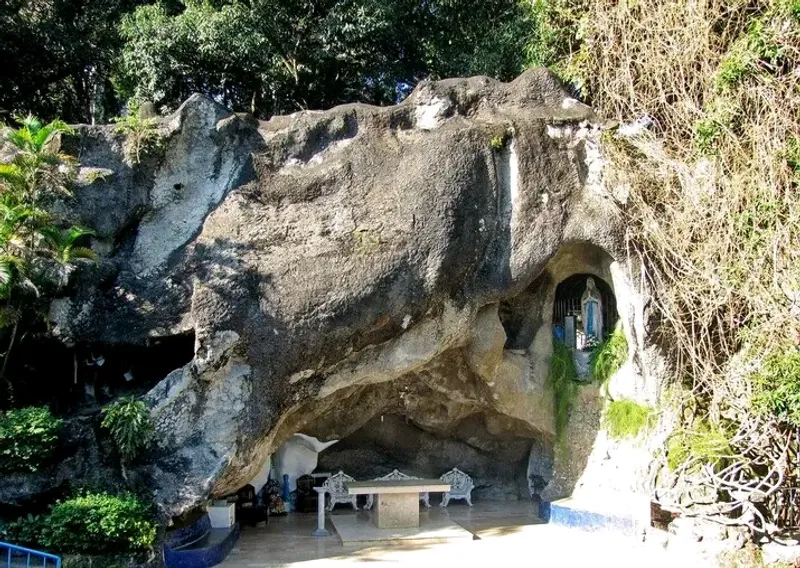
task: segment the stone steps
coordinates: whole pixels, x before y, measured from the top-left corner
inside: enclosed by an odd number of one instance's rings
[[[167,541],[164,548],[164,560],[167,568],[208,568],[221,563],[233,548],[239,537],[240,531],[238,523],[232,527],[216,529],[211,527],[207,513],[189,526],[170,532],[167,536]]]

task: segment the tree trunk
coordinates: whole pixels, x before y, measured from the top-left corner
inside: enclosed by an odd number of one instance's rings
[[[6,377],[7,367],[16,339],[19,323],[19,319],[16,319],[12,331],[8,347],[3,360],[2,368],[0,368],[0,377],[6,386],[7,396],[7,400],[9,407],[13,405],[14,399],[14,391],[12,381]]]

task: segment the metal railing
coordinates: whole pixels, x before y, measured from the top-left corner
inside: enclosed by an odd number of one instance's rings
[[[18,546],[3,542],[0,542],[0,568],[61,568],[61,558],[51,554]]]

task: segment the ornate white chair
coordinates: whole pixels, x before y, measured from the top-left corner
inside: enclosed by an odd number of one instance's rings
[[[471,497],[471,492],[474,487],[473,481],[470,476],[456,468],[454,468],[441,476],[440,479],[446,483],[450,484],[451,488],[449,492],[445,492],[440,506],[445,508],[451,499],[465,499],[470,506],[472,506]]]
[[[346,484],[348,482],[355,482],[354,478],[346,474],[342,470],[337,473],[329,477],[323,484],[327,494],[330,496],[328,504],[326,508],[328,511],[332,511],[336,503],[350,503],[354,510],[358,510],[357,501],[357,495],[349,495]]]
[[[391,472],[381,477],[374,478],[374,481],[394,480],[411,480],[420,479],[419,477],[411,476],[403,473],[396,469]],[[429,496],[429,492],[419,492],[419,500],[423,502],[426,507],[430,509]],[[364,509],[371,509],[373,505],[374,494],[369,494]]]

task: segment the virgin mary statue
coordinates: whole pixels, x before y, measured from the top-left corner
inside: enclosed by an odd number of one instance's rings
[[[593,278],[589,277],[586,283],[586,288],[581,297],[581,316],[585,338],[593,337],[598,341],[602,341],[602,302],[600,293],[596,286]]]

